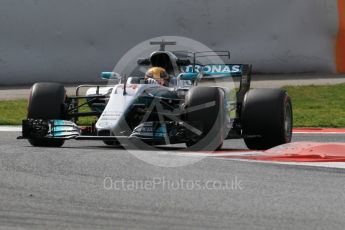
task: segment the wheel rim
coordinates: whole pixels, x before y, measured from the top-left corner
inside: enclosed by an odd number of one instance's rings
[[[292,112],[291,105],[289,103],[286,105],[285,112],[285,117],[284,126],[287,138],[290,140],[292,135]]]

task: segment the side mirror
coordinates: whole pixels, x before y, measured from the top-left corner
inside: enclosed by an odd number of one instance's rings
[[[182,73],[177,76],[182,80],[188,80],[195,81],[198,77],[199,73]]]
[[[142,59],[138,59],[137,64],[143,66],[149,66],[151,63],[150,59],[146,58]]]
[[[102,72],[101,74],[101,78],[105,80],[115,79],[119,79],[119,74],[114,72]]]

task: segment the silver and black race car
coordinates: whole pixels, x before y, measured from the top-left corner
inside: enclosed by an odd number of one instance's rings
[[[181,143],[185,143],[188,148],[195,150],[210,150],[219,149],[225,139],[243,138],[249,149],[266,149],[279,145],[290,142],[292,135],[292,107],[290,98],[284,90],[278,89],[250,89],[251,75],[251,65],[245,64],[202,64],[199,59],[214,55],[230,59],[229,51],[185,52],[181,56],[181,51],[177,52],[165,50],[165,45],[170,44],[163,41],[152,43],[161,45],[160,50],[151,53],[149,57],[138,60],[138,67],[142,68],[157,67],[163,67],[171,77],[169,85],[162,85],[152,80],[148,81],[144,76],[134,72],[129,75],[125,75],[112,72],[102,72],[102,78],[116,82],[112,85],[82,86],[77,87],[75,96],[68,96],[63,85],[56,83],[37,83],[32,86],[28,104],[28,114],[22,125],[22,136],[18,139],[27,139],[32,146],[59,147],[63,145],[65,140],[71,139],[80,140],[99,140],[108,145],[163,145]],[[83,127],[78,126],[78,118],[84,116],[93,116],[98,117],[96,123]],[[79,90],[84,87],[89,87],[85,96],[80,96]],[[84,112],[79,109],[85,105],[89,106],[89,111]]]

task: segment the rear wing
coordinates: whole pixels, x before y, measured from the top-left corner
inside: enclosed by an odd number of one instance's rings
[[[224,79],[229,78],[240,78],[240,84],[239,89],[237,93],[237,101],[243,102],[245,94],[250,88],[251,81],[252,65],[248,64],[210,64],[208,65],[191,65],[185,66],[181,68],[183,72],[179,76],[180,79],[184,80],[199,81],[204,79],[207,80],[220,78]]]

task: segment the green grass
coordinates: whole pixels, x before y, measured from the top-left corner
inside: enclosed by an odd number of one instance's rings
[[[292,100],[294,116],[294,127],[345,127],[345,84],[340,84],[338,85],[312,86],[292,86],[284,87],[288,92]],[[25,119],[27,110],[27,103],[25,99],[20,100],[0,101],[0,125],[20,125],[22,119]],[[82,125],[86,125],[94,122],[96,118],[92,117],[83,117],[85,118],[80,118],[78,124]],[[84,107],[80,111],[89,111],[88,107]]]
[[[91,124],[96,122],[97,121],[97,117],[93,116],[89,117],[82,117],[78,118],[78,120],[77,124],[80,125],[91,125]],[[80,113],[81,112],[89,112],[92,110],[86,105],[79,108]],[[80,105],[86,102],[86,100],[80,100],[79,102],[79,106]]]
[[[18,100],[8,100],[0,101],[0,125],[20,125],[23,119],[26,119],[27,109],[27,100],[25,99],[22,99]],[[81,117],[78,121],[79,126],[80,125],[88,125],[96,121],[96,117]],[[91,110],[86,106],[84,106],[80,108],[81,113],[82,112],[86,112]],[[83,103],[81,100],[79,104]]]
[[[25,119],[27,111],[27,100],[25,99],[20,99],[22,100],[18,100],[0,101],[0,124],[3,125],[19,125],[23,119]]]
[[[292,86],[284,87],[288,92],[292,100],[294,117],[294,127],[345,127],[345,84],[337,84],[339,85],[309,86]]]

